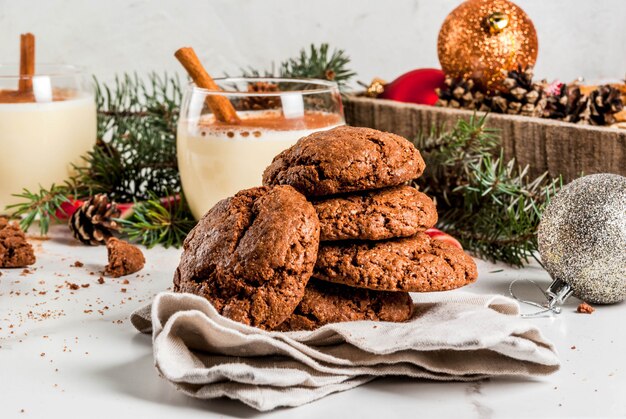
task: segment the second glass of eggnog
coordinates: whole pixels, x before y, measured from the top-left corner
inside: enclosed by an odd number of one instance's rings
[[[82,73],[72,66],[47,65],[38,65],[36,73],[32,76],[20,76],[18,66],[0,66],[0,215],[6,207],[19,201],[13,194],[21,193],[24,188],[38,193],[40,185],[47,188],[54,183],[61,183],[73,174],[73,166],[82,163],[81,157],[94,147],[96,139],[96,107],[91,86]],[[19,90],[18,86],[24,79],[28,81],[29,86],[28,90]]]
[[[215,91],[189,86],[185,94],[177,131],[177,156],[183,189],[193,215],[198,219],[220,200],[233,195],[240,190],[260,185],[263,172],[277,154],[293,145],[302,137],[316,131],[329,129],[345,124],[340,94],[336,83],[327,81],[272,78],[226,78],[215,80],[221,89]],[[235,109],[240,120],[239,124],[229,124],[221,122],[216,118],[206,100],[208,95],[218,95],[227,98]]]

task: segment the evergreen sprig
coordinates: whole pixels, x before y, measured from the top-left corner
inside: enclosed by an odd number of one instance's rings
[[[302,49],[298,58],[292,58],[287,60],[281,64],[280,72],[281,76],[325,79],[337,82],[342,88],[356,73],[348,69],[350,58],[345,54],[344,50],[336,49],[329,54],[329,45],[326,43],[322,43],[319,48],[311,44],[307,53],[306,49]]]
[[[277,72],[274,65],[269,69],[262,71],[251,68],[243,71],[245,77],[257,77],[262,75],[268,77],[312,78],[334,81],[339,85],[340,89],[344,89],[349,81],[357,74],[349,68],[350,61],[351,61],[343,49],[335,49],[331,52],[328,43],[323,43],[318,46],[311,44],[308,50],[303,47],[297,57],[291,58],[281,62]]]
[[[25,202],[7,206],[7,210],[11,212],[12,217],[20,218],[20,227],[26,232],[37,219],[39,222],[40,233],[43,235],[47,234],[51,220],[58,220],[57,213],[62,210],[62,204],[70,201],[68,196],[71,190],[70,185],[53,185],[48,189],[41,188],[37,193],[24,188],[20,194],[14,194],[15,197],[23,199]]]
[[[113,200],[124,202],[149,199],[152,194],[164,197],[167,192],[179,193],[181,189],[176,156],[175,134],[182,94],[180,80],[176,77],[160,76],[152,73],[145,81],[136,76],[126,75],[116,78],[112,88],[95,81],[98,116],[98,143],[84,158],[85,164],[77,168],[75,183],[92,194],[105,193]]]
[[[160,244],[166,247],[179,247],[188,233],[196,223],[193,217],[190,213],[182,196],[171,195],[167,198],[161,198],[153,194],[149,200],[136,202],[133,207],[132,214],[129,218],[118,220],[122,227],[123,231],[131,240],[139,242],[149,247]]]
[[[537,250],[536,232],[542,211],[550,198],[560,187],[561,179],[547,179],[547,173],[532,180],[528,175],[528,167],[520,168],[514,160],[505,161],[502,156],[499,138],[494,130],[486,128],[486,117],[472,117],[469,121],[459,120],[451,130],[434,129],[427,136],[419,135],[414,142],[422,152],[427,165],[427,172],[416,182],[422,190],[436,199],[440,219],[438,226],[458,238],[466,248],[481,257],[494,261],[502,261],[515,266],[522,266]]]

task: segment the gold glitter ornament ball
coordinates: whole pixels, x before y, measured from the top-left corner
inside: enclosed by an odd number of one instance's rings
[[[534,66],[538,51],[538,44],[536,32],[533,23],[522,9],[507,0],[467,0],[450,13],[446,18],[440,30],[438,40],[438,57],[445,75],[455,78],[471,78],[485,90],[497,90],[509,71],[516,70],[520,65],[522,69]]]
[[[570,286],[575,296],[587,302],[606,304],[616,303],[626,299],[626,177],[607,173],[590,175],[575,180],[564,187],[550,202],[544,211],[538,229],[538,244],[542,262],[553,279],[559,279]]]

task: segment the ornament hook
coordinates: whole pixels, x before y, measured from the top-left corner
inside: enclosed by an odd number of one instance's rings
[[[569,285],[560,279],[555,279],[545,292],[535,281],[527,279],[516,279],[509,284],[509,293],[512,298],[522,303],[535,307],[540,308],[540,310],[532,313],[520,314],[520,316],[529,318],[533,317],[537,317],[546,313],[560,314],[561,310],[560,305],[574,292]],[[533,285],[541,292],[546,299],[546,301],[542,303],[523,299],[517,296],[514,290],[514,285],[520,281],[524,281]]]

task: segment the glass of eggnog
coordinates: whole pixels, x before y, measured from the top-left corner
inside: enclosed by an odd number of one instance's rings
[[[7,205],[14,204],[18,199],[12,196],[25,188],[37,192],[40,186],[48,187],[54,183],[61,183],[71,175],[75,164],[80,164],[82,156],[91,150],[96,140],[96,132],[97,128],[95,103],[91,85],[85,76],[75,67],[56,65],[37,65],[35,75],[20,75],[19,66],[0,66],[0,214]]]
[[[192,84],[187,89],[184,97],[177,129],[177,157],[183,189],[193,215],[198,219],[220,200],[234,194],[240,190],[260,185],[263,172],[277,154],[312,132],[330,129],[345,123],[340,93],[336,83],[325,80],[273,78],[225,78],[215,80],[220,90],[211,90],[199,88]],[[225,98],[231,103],[239,119],[236,123],[221,121],[210,105],[211,96]]]

